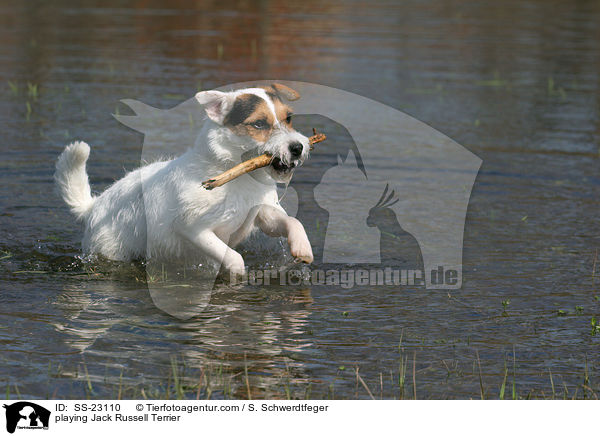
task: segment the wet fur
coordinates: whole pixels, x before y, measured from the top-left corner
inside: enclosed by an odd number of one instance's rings
[[[282,92],[272,88],[250,88],[232,92],[208,91],[197,93],[196,98],[206,111],[208,118],[194,146],[181,156],[172,160],[153,163],[132,171],[96,197],[92,196],[85,167],[90,150],[86,143],[76,142],[66,147],[58,160],[55,179],[63,198],[77,218],[85,222],[84,251],[98,253],[115,260],[127,260],[135,258],[168,258],[180,256],[189,246],[219,263],[225,269],[237,274],[244,271],[244,261],[234,248],[258,227],[269,236],[286,236],[293,256],[310,263],[314,257],[302,223],[287,215],[279,204],[276,189],[276,181],[289,181],[292,172],[284,174],[268,167],[237,179],[217,189],[207,191],[201,186],[202,181],[214,176],[240,162],[245,152],[256,149],[259,154],[267,152],[279,158],[286,164],[301,164],[308,155],[308,139],[293,129],[289,118],[290,108],[282,102]],[[294,159],[288,148],[291,142],[300,142],[303,147],[302,155]],[[267,120],[268,128],[258,129],[253,126],[256,120]]]

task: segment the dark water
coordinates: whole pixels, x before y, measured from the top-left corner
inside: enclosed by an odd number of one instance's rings
[[[47,398],[176,396],[174,371],[186,397],[247,397],[246,371],[253,397],[310,397],[369,398],[355,374],[355,367],[376,398],[413,397],[413,363],[418,398],[480,398],[496,398],[508,368],[506,398],[511,397],[513,374],[518,397],[552,395],[551,373],[557,396],[593,397],[600,384],[600,334],[592,335],[591,317],[600,318],[600,262],[595,261],[600,243],[599,199],[600,83],[600,4],[595,1],[520,1],[496,2],[345,2],[334,6],[315,2],[204,2],[192,10],[187,2],[85,2],[83,7],[68,6],[68,2],[2,2],[0,12],[0,120],[2,124],[0,190],[0,377],[12,396]],[[80,258],[82,232],[52,189],[53,164],[66,142],[82,138],[93,146],[88,168],[94,191],[100,191],[139,163],[143,137],[115,121],[110,113],[130,113],[118,100],[131,97],[167,109],[191,97],[195,92],[236,82],[271,78],[319,83],[365,96],[406,112],[454,139],[484,160],[470,199],[465,228],[463,289],[449,292],[419,288],[263,287],[218,285],[206,311],[188,320],[177,319],[156,308],[149,297],[142,266]],[[305,120],[306,126],[318,123],[337,145],[349,140],[343,128],[325,120]],[[303,218],[313,241],[319,240],[316,212]],[[403,395],[398,380],[403,367],[408,374]],[[316,166],[334,150],[313,155]]]

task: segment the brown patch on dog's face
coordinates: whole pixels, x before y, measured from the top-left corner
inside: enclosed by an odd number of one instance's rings
[[[232,109],[224,120],[224,125],[231,129],[237,136],[249,136],[257,142],[262,143],[266,142],[269,138],[272,132],[275,123],[275,119],[272,112],[264,99],[254,94],[243,94],[237,97]],[[275,109],[275,113],[279,122],[288,126],[291,128],[291,109],[286,105],[276,96],[273,98],[268,94],[272,98]]]
[[[274,83],[271,85],[262,87],[273,102],[277,116],[280,122],[287,124],[291,129],[292,125],[291,119],[293,112],[289,106],[283,103],[283,99],[293,101],[300,98],[300,94],[293,89],[278,83]]]
[[[275,112],[280,123],[286,125],[290,128],[292,128],[292,117],[293,113],[291,108],[287,105],[283,103],[278,99],[273,100]]]

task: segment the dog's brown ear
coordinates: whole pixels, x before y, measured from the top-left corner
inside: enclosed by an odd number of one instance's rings
[[[277,83],[273,83],[271,86],[276,92],[279,96],[280,95],[284,96],[287,100],[292,101],[297,100],[300,98],[300,94],[295,90],[285,85]]]

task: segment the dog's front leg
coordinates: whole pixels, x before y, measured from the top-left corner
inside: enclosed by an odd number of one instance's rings
[[[312,263],[313,259],[312,249],[304,228],[302,224],[296,218],[288,216],[283,209],[268,205],[261,205],[256,218],[256,225],[266,234],[273,237],[278,237],[282,236],[287,237],[292,256],[306,263]]]
[[[245,272],[245,267],[243,258],[239,253],[231,248],[211,230],[204,230],[193,236],[188,235],[188,239],[205,254],[214,260],[220,262],[221,268],[229,272],[233,275],[243,275]]]

